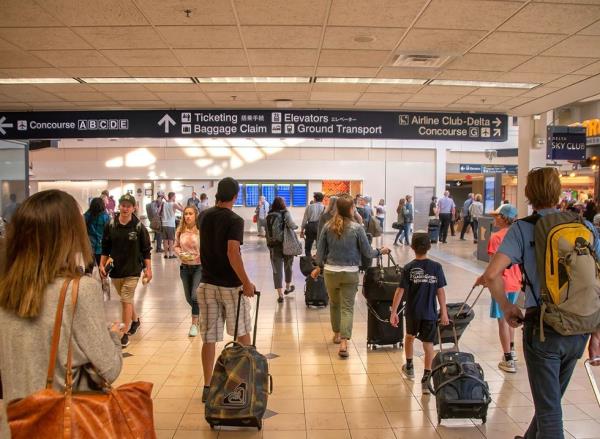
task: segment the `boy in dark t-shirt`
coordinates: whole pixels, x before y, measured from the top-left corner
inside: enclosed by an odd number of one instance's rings
[[[422,341],[425,353],[424,364],[424,374],[421,381],[423,394],[429,394],[427,383],[431,370],[434,353],[433,346],[436,337],[438,314],[436,304],[436,297],[440,307],[440,324],[449,325],[446,304],[445,291],[446,281],[441,264],[427,258],[427,252],[432,247],[427,233],[414,233],[411,246],[415,254],[415,259],[405,266],[399,286],[396,290],[391,310],[390,322],[392,326],[397,327],[399,323],[398,308],[405,294],[406,305],[405,309],[406,323],[405,349],[406,361],[402,368],[403,373],[409,378],[414,378],[413,353],[413,347],[414,339],[417,338]]]

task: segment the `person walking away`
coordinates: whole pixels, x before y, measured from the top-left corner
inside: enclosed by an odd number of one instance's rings
[[[390,324],[396,328],[400,323],[398,313],[398,308],[404,296],[406,300],[405,312],[406,320],[405,351],[406,362],[402,367],[402,371],[408,379],[414,379],[415,375],[413,362],[414,344],[415,337],[421,341],[425,352],[423,376],[421,380],[422,394],[429,394],[427,383],[431,372],[434,353],[433,344],[437,336],[438,313],[436,305],[436,298],[440,308],[440,323],[445,326],[449,324],[446,303],[445,289],[446,281],[442,265],[427,258],[427,253],[432,246],[428,234],[424,233],[414,233],[412,240],[411,247],[415,253],[415,259],[405,266],[399,285],[395,292],[390,315]]]
[[[110,275],[113,285],[120,297],[122,308],[122,318],[125,329],[121,339],[122,348],[129,346],[129,336],[136,333],[141,324],[134,305],[135,290],[142,272],[144,270],[144,282],[148,283],[152,278],[151,257],[151,244],[148,231],[140,221],[133,213],[136,203],[135,198],[130,194],[125,194],[119,198],[119,213],[106,226],[103,234],[102,247],[102,255],[99,268],[102,278]],[[112,261],[112,268],[109,274],[106,270],[109,257]]]
[[[455,204],[450,195],[450,191],[445,191],[443,197],[438,200],[438,210],[440,222],[440,241],[443,243],[447,243],[448,231],[451,223],[455,214]]]
[[[474,193],[469,193],[468,196],[463,205],[462,212],[463,219],[463,223],[461,231],[460,240],[464,241],[465,240],[464,236],[467,231],[469,226],[474,230],[473,225],[471,219],[470,211],[470,207],[473,202]]]
[[[169,192],[168,195],[167,201],[163,203],[162,212],[162,220],[165,245],[165,253],[164,258],[167,259],[177,258],[174,251],[174,246],[176,226],[176,216],[175,214],[177,210],[183,212],[183,207],[176,200],[176,196],[174,192]]]
[[[61,334],[73,334],[72,371],[74,377],[87,378],[76,380],[74,391],[94,390],[101,384],[90,381],[94,375],[85,373],[91,369],[97,371],[105,382],[112,383],[118,378],[122,367],[121,338],[120,323],[113,323],[107,328],[101,289],[97,281],[87,276],[81,277],[81,263],[88,265],[93,261],[85,225],[77,201],[70,195],[60,190],[45,190],[37,193],[26,199],[14,215],[3,247],[10,264],[0,265],[0,366],[3,386],[3,398],[6,403],[24,398],[46,387],[53,328],[62,288],[68,281]],[[70,338],[62,336],[58,345],[57,364],[51,384],[55,391],[64,392],[66,377],[66,361]],[[0,399],[0,437],[7,438],[11,435],[6,420],[7,416]],[[75,279],[79,280],[76,312],[72,320],[71,288]],[[48,437],[40,430],[39,438]]]
[[[196,291],[201,281],[200,248],[200,238],[197,226],[198,211],[193,204],[184,209],[183,216],[175,235],[175,240],[174,251],[179,258],[181,263],[180,268],[180,277],[182,281],[186,300],[191,307],[192,321],[188,334],[190,338],[198,336],[199,307],[196,295]]]
[[[104,203],[102,198],[98,197],[91,200],[89,209],[84,214],[84,218],[94,260],[92,264],[88,266],[86,271],[90,274],[92,273],[94,263],[98,266],[100,265],[102,250],[102,238],[106,225],[110,220],[110,216],[106,213]]]
[[[337,210],[335,215],[325,226],[319,238],[316,258],[317,266],[310,275],[316,280],[323,266],[325,284],[329,297],[331,327],[334,333],[333,342],[340,345],[338,355],[342,358],[349,357],[348,342],[351,338],[352,334],[354,306],[359,280],[359,267],[361,263],[361,257],[373,258],[390,252],[389,248],[373,249],[369,244],[364,227],[354,221],[353,212],[355,208],[352,198],[348,195],[342,195],[336,200]]]
[[[186,206],[193,206],[198,210],[199,210],[200,200],[198,197],[196,192],[194,191],[193,191],[190,198],[187,201]]]
[[[336,209],[337,196],[329,196],[328,203],[324,211],[319,220],[318,226],[317,241],[320,236],[322,232],[324,225],[335,215]]]
[[[252,325],[249,298],[255,295],[255,286],[250,280],[245,270],[240,248],[243,243],[244,227],[244,220],[232,210],[239,192],[239,183],[232,178],[228,177],[218,182],[216,197],[216,205],[202,212],[198,219],[198,227],[200,231],[200,253],[202,269],[202,281],[197,290],[197,298],[200,310],[199,326],[203,343],[202,350],[202,362],[204,381],[202,396],[203,403],[207,400],[215,358],[215,344],[222,341],[225,324],[229,335],[233,335],[236,322],[236,312],[239,300],[242,299],[237,342],[248,346],[251,342],[250,334]],[[243,297],[239,296],[239,289],[243,289]]]
[[[164,194],[160,190],[157,194],[157,198],[146,205],[146,213],[150,224],[150,228],[154,234],[154,240],[156,243],[156,253],[163,253],[162,244],[162,210],[163,202],[162,202]]]
[[[17,203],[17,199],[16,194],[12,193],[11,193],[9,197],[10,202],[9,203],[5,208],[2,215],[3,218],[6,223],[10,223],[12,218],[19,206],[19,203]]]
[[[438,217],[439,211],[437,206],[438,202],[438,198],[434,196],[431,198],[431,202],[429,206],[429,211],[428,215],[430,220],[432,219],[436,219]]]
[[[325,206],[323,204],[324,195],[320,192],[314,192],[313,197],[314,203],[313,203],[306,207],[302,221],[300,231],[300,237],[305,239],[305,256],[311,256],[312,249],[313,245],[317,238],[319,221],[321,216],[325,210]]]
[[[490,317],[498,321],[499,336],[503,353],[503,358],[498,366],[501,370],[511,373],[517,373],[516,362],[517,358],[514,346],[514,330],[505,319],[498,303],[492,298],[490,310]],[[515,207],[509,204],[505,204],[492,214],[494,217],[494,226],[500,230],[491,235],[488,245],[488,254],[492,257],[497,251],[510,227],[517,217],[517,211]],[[522,274],[518,265],[512,265],[503,271],[502,276],[504,283],[504,287],[508,302],[512,304],[516,304],[522,285]]]
[[[525,187],[525,196],[533,208],[535,215],[515,222],[508,230],[498,250],[492,258],[483,275],[475,281],[475,285],[486,285],[502,310],[509,325],[515,328],[523,324],[523,347],[535,412],[532,420],[524,436],[516,436],[516,438],[541,438],[564,439],[561,399],[568,387],[573,371],[589,340],[588,351],[591,365],[600,366],[600,326],[597,322],[598,309],[587,310],[589,326],[582,320],[569,320],[579,326],[581,330],[571,332],[572,335],[563,335],[550,325],[545,311],[548,304],[546,295],[541,296],[542,286],[547,284],[549,274],[536,259],[536,253],[547,250],[545,243],[535,239],[535,234],[544,232],[540,227],[553,220],[562,220],[568,214],[581,235],[578,239],[579,244],[590,245],[594,250],[596,261],[586,265],[588,272],[579,270],[579,274],[588,277],[589,288],[579,288],[570,292],[569,300],[580,300],[598,303],[596,293],[598,286],[596,265],[600,243],[598,236],[591,224],[584,222],[584,232],[580,226],[581,220],[567,212],[560,213],[556,208],[562,190],[558,171],[553,167],[532,169],[528,174]],[[510,264],[521,266],[524,272],[525,300],[526,311],[524,315],[518,306],[509,302],[505,292],[502,274]],[[577,257],[588,258],[593,255],[582,250]],[[565,331],[556,321],[552,325]],[[555,310],[564,317],[562,311],[554,306]],[[581,247],[573,247],[575,251],[580,251]],[[580,282],[580,277],[570,282]]]
[[[400,228],[399,228],[394,241],[393,245],[402,245],[402,235],[404,234],[405,230],[404,226],[406,210],[405,203],[406,205],[406,198],[400,198],[398,206],[396,210],[397,214],[397,222]]]
[[[269,211],[270,206],[268,200],[267,202],[264,196],[259,196],[259,202],[255,210],[255,214],[257,219],[257,233],[259,237],[265,237],[266,235],[265,226],[266,228],[266,217]]]
[[[209,208],[211,208],[210,207],[206,193],[202,193],[200,196],[200,202],[198,206],[198,212],[200,213],[205,210]]]
[[[380,199],[378,204],[375,208],[376,217],[381,227],[381,228],[383,232],[384,228],[386,212],[385,200],[384,199]]]
[[[271,264],[273,272],[274,287],[278,293],[277,303],[283,303],[284,299],[284,294],[287,295],[296,290],[292,284],[293,264],[294,256],[286,255],[283,252],[283,238],[285,227],[295,231],[298,227],[286,207],[284,199],[280,197],[275,197],[271,206],[267,219],[266,234],[268,248],[269,246]],[[285,290],[283,290],[283,277],[285,273]]]
[[[410,235],[412,231],[412,225],[414,221],[414,206],[412,202],[412,196],[407,194],[405,198],[406,200],[405,206],[404,225],[404,233],[405,243],[407,246],[410,245]]]
[[[479,219],[483,216],[483,212],[482,195],[480,194],[476,194],[474,199],[469,208],[469,215],[471,219],[473,232],[474,243],[478,243],[479,225]]]

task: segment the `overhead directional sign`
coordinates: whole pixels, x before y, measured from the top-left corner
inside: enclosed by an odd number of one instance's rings
[[[482,174],[480,173],[489,174],[499,173],[508,174],[517,174],[517,165],[487,164],[486,165],[480,164],[459,164],[459,173],[468,174]]]
[[[507,116],[503,114],[442,113],[418,112],[288,110],[180,110],[52,112],[0,112],[0,139],[112,138],[129,137],[245,137],[383,139],[400,139],[501,142],[507,139]]]

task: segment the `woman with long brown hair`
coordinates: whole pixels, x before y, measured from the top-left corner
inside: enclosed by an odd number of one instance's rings
[[[108,383],[116,380],[121,370],[122,358],[120,339],[122,335],[119,322],[107,329],[101,285],[89,276],[81,277],[82,267],[92,263],[92,254],[85,224],[77,202],[70,194],[56,190],[41,191],[26,199],[16,212],[8,227],[5,245],[6,266],[0,268],[0,364],[5,402],[22,398],[45,387],[52,334],[61,289],[68,284],[58,355],[53,384],[56,389],[62,391],[65,385],[67,349],[72,327],[72,367],[75,386],[79,390],[89,389],[92,375],[85,372],[90,364]],[[79,293],[73,322],[65,316],[72,316],[71,287],[73,279],[79,279]]]
[[[180,270],[180,277],[182,281],[186,300],[191,307],[192,323],[188,335],[193,338],[198,335],[199,306],[197,301],[196,290],[201,280],[200,245],[200,237],[199,230],[196,225],[198,214],[197,208],[192,204],[184,209],[183,216],[175,235],[175,240],[174,251],[179,258],[181,263]]]
[[[364,227],[354,221],[355,206],[352,198],[345,194],[337,198],[335,215],[324,227],[318,241],[316,259],[318,266],[311,274],[314,279],[319,275],[322,265],[324,270],[324,278],[330,301],[330,316],[332,328],[334,333],[333,342],[340,345],[338,355],[343,358],[349,357],[347,343],[352,334],[353,317],[355,297],[358,289],[359,273],[359,268],[361,264],[361,257],[373,258],[390,252],[389,248],[373,249],[369,244]]]

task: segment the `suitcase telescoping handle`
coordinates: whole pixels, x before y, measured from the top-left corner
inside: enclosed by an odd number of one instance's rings
[[[260,298],[261,294],[260,291],[254,291],[257,298],[255,316],[254,326],[252,330],[253,334],[252,346],[256,347],[257,329],[258,317]],[[237,305],[236,320],[234,334],[234,341],[237,341],[238,335],[238,330],[240,316],[241,304],[243,301],[246,307],[246,303],[243,299],[243,291],[239,291],[238,303]]]
[[[450,320],[448,325],[452,326],[453,333],[455,342],[455,350],[458,351],[458,337],[455,324],[454,325],[454,321]],[[437,329],[438,337],[440,352],[444,352],[443,349],[443,345],[440,326],[441,326],[440,322],[438,320]]]
[[[593,368],[596,366],[592,366],[590,358],[584,362],[584,365],[589,379],[598,404],[600,405],[600,391],[596,382],[595,378],[593,374]],[[596,361],[600,360],[600,358],[595,358],[592,360]]]
[[[458,311],[456,315],[457,317],[460,316],[465,306],[467,305],[468,301],[475,290],[477,286],[473,286],[462,305]],[[480,290],[474,300],[472,304],[470,305],[471,309],[473,308],[481,296],[486,287],[482,286]]]

